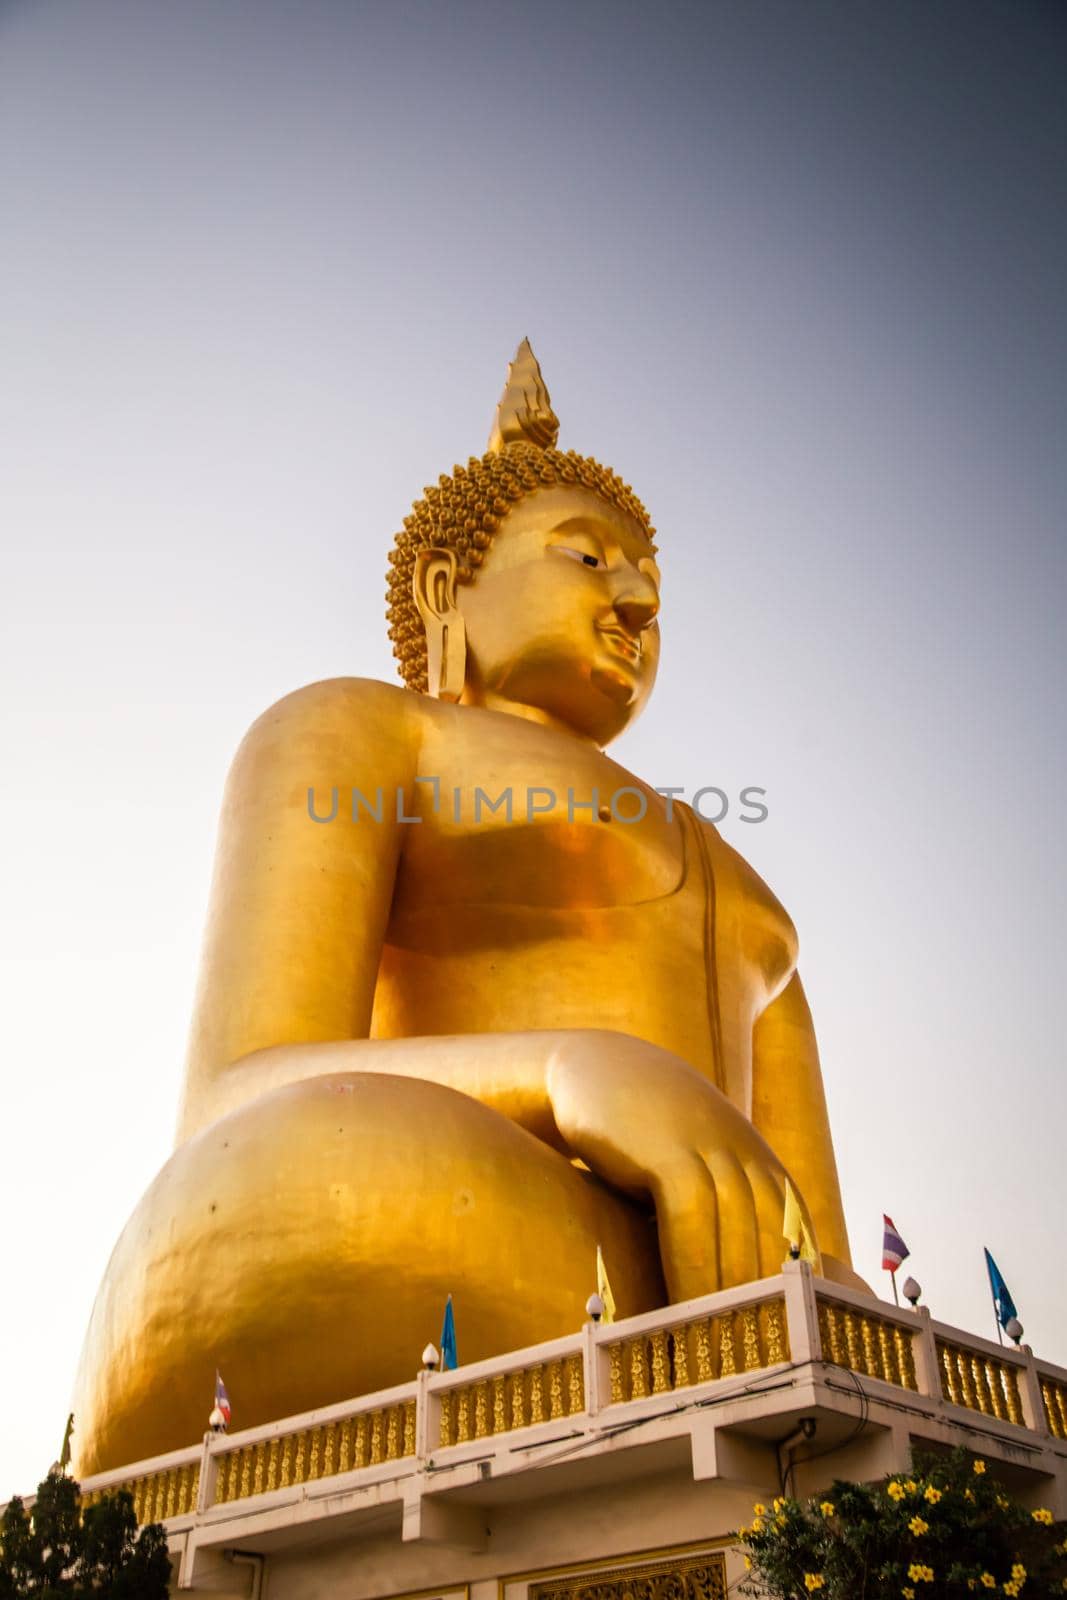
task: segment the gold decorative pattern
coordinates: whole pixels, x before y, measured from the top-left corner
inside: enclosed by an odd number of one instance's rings
[[[713,1327],[718,1327],[719,1367],[719,1377],[732,1376],[736,1371],[736,1355],[732,1317],[714,1318]]]
[[[511,1404],[510,1415],[511,1419],[510,1424],[511,1429],[526,1427],[525,1392],[522,1373],[513,1373],[509,1381]]]
[[[706,1319],[702,1319],[697,1322],[696,1327],[697,1383],[711,1381],[714,1376],[711,1351],[710,1332],[710,1322]]]
[[[727,1594],[725,1559],[718,1551],[700,1555],[671,1558],[653,1563],[582,1572],[529,1584],[527,1600],[724,1600]]]
[[[450,1446],[455,1442],[453,1401],[454,1397],[452,1391],[445,1391],[440,1397],[439,1430],[439,1441],[442,1446]]]
[[[568,1410],[569,1415],[579,1414],[585,1410],[583,1362],[581,1356],[572,1356],[566,1361]]]
[[[548,1365],[549,1386],[550,1418],[555,1421],[564,1415],[562,1362],[556,1361]]]
[[[673,1331],[671,1342],[673,1365],[673,1379],[675,1388],[684,1388],[690,1385],[688,1354],[688,1339],[689,1327],[686,1325]]]
[[[473,1431],[476,1438],[485,1437],[489,1432],[489,1416],[487,1400],[487,1387],[484,1382],[474,1385],[474,1420]]]
[[[616,1341],[609,1346],[610,1382],[610,1404],[620,1403],[625,1397],[623,1387],[623,1370],[622,1359],[623,1347],[621,1341]]]
[[[658,1330],[650,1335],[652,1379],[652,1393],[668,1392],[671,1388],[666,1331]]]
[[[913,1334],[899,1323],[887,1320],[875,1314],[861,1314],[820,1298],[818,1305],[818,1319],[823,1359],[917,1393],[918,1385],[912,1346]]]
[[[1048,1378],[1041,1378],[1040,1383],[1047,1425],[1053,1437],[1060,1440],[1067,1440],[1067,1385]]]
[[[543,1387],[543,1368],[538,1365],[531,1369],[529,1377],[530,1387],[530,1424],[540,1423],[545,1419]]]
[[[195,1511],[199,1486],[200,1469],[198,1461],[109,1485],[106,1489],[86,1490],[80,1495],[83,1510],[122,1490],[129,1493],[133,1502],[135,1516],[139,1525],[188,1515]]]
[[[379,1463],[415,1455],[415,1403],[412,1399],[333,1423],[321,1424],[224,1452],[218,1456],[214,1504],[223,1504]],[[199,1469],[190,1489],[176,1483],[173,1495],[177,1506],[190,1492],[195,1506]],[[165,1491],[169,1505],[169,1487]]]
[[[630,1372],[631,1398],[635,1399],[647,1397],[649,1393],[648,1368],[646,1342],[644,1336],[630,1341]]]
[[[747,1307],[741,1312],[742,1340],[745,1371],[759,1369],[764,1364],[760,1349],[758,1315],[755,1307]]]
[[[766,1351],[769,1364],[783,1363],[789,1359],[788,1336],[784,1318],[784,1303],[779,1300],[771,1300],[764,1307]]]
[[[699,1318],[666,1331],[657,1330],[609,1345],[612,1404],[678,1390],[738,1373],[759,1370],[789,1360],[783,1300],[779,1298],[708,1318]],[[690,1364],[690,1335],[695,1349],[695,1374]]]
[[[993,1356],[967,1350],[939,1338],[936,1340],[943,1397],[952,1403],[985,1415],[1008,1421],[1025,1427],[1016,1366]]]
[[[551,1361],[465,1385],[457,1385],[441,1393],[438,1446],[444,1447],[507,1432],[580,1413],[585,1409],[583,1362],[580,1355],[558,1357]]]

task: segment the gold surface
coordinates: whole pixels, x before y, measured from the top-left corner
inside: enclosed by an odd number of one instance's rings
[[[411,1378],[452,1292],[462,1359],[471,1361],[574,1331],[581,1323],[602,1244],[621,1317],[778,1271],[786,1172],[799,1193],[825,1274],[853,1282],[812,1023],[796,968],[796,931],[770,890],[712,826],[658,794],[603,753],[648,701],[658,668],[660,581],[647,515],[632,491],[604,467],[535,442],[547,403],[521,350],[489,453],[427,493],[398,539],[389,594],[395,649],[413,691],[349,678],[311,685],[273,706],[245,736],[227,783],[175,1152],[139,1205],[115,1249],[88,1330],[75,1396],[77,1469],[83,1475],[191,1442],[203,1431],[219,1366],[242,1428]],[[740,1372],[759,1354],[760,1329],[751,1322],[716,1330],[717,1345],[692,1357]],[[551,1417],[568,1405],[568,1377],[550,1372],[540,1403]],[[648,1349],[648,1384],[664,1383],[664,1351]],[[514,813],[477,806],[511,788]],[[477,1395],[455,1406],[477,1428]],[[630,799],[613,818],[611,800],[625,787]]]

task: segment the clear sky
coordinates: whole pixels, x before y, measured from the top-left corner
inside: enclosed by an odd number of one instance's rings
[[[1064,1222],[1064,720],[1067,14],[1061,4],[759,0],[516,5],[344,0],[0,0],[0,532],[2,970],[0,1496],[31,1488],[58,1452],[81,1338],[113,1241],[170,1147],[222,785],[231,753],[252,718],[290,688],[336,674],[394,677],[382,611],[390,537],[421,487],[483,447],[507,361],[524,333],[532,338],[562,422],[561,442],[616,466],[651,508],[664,570],[664,663],[651,709],[614,753],[651,783],[767,788],[769,821],[722,825],[792,911],[817,1027],[856,1263],[879,1286],[881,1211],[894,1215],[935,1316],[992,1334],[981,1247],[996,1255],[1036,1350],[1067,1364]]]

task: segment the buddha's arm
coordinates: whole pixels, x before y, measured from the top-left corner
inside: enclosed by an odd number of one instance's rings
[[[784,989],[759,1017],[753,1033],[752,1121],[795,1180],[810,1210],[828,1276],[836,1276],[830,1256],[848,1270],[851,1261],[812,1017],[799,976],[795,971]]]
[[[632,1036],[593,1028],[294,1044],[267,1048],[237,1064],[214,1103],[218,1116],[247,1100],[244,1074],[258,1094],[308,1078],[331,1077],[341,1094],[354,1073],[422,1079],[462,1093],[501,1113],[568,1156],[579,1156],[596,1175],[622,1191],[650,1200],[655,1207],[663,1269],[672,1301],[775,1273],[781,1263],[785,1173],[780,1161],[745,1116],[700,1073],[672,1053]]]
[[[254,723],[234,759],[225,793],[179,1125],[179,1142],[260,1090],[256,1069],[246,1059],[271,1047],[366,1037],[402,838],[411,828],[396,821],[396,788],[411,796],[417,771],[419,736],[410,696],[386,686],[351,678],[311,685],[281,701]],[[353,785],[371,800],[382,789],[382,820],[350,820]],[[313,788],[316,815],[328,817],[337,790],[338,813],[332,822],[315,822],[309,814],[308,791]]]

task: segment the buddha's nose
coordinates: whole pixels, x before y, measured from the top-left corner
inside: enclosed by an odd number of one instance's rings
[[[616,597],[614,604],[615,611],[626,630],[636,636],[649,627],[654,620],[659,610],[659,599],[651,583],[646,582],[639,587],[628,588],[626,592]]]

